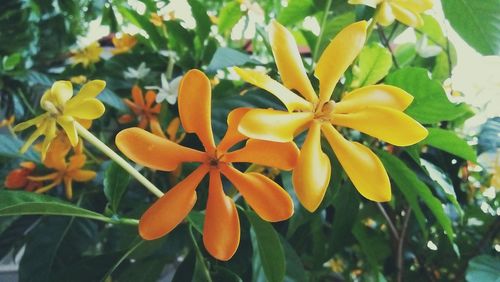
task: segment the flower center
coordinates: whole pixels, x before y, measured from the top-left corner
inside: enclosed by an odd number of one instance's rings
[[[315,116],[314,118],[321,121],[328,121],[330,120],[330,116],[333,111],[335,107],[335,102],[333,101],[328,101],[322,105],[320,111],[319,109],[315,112]]]
[[[49,101],[44,101],[43,105],[42,103],[42,108],[46,110],[48,112],[53,116],[57,116],[62,114],[62,112],[61,110],[57,108],[55,104]]]

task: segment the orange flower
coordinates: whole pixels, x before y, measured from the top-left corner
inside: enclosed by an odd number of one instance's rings
[[[209,79],[199,70],[191,70],[186,74],[181,83],[178,103],[181,123],[186,132],[196,134],[203,145],[205,152],[185,147],[138,128],[131,128],[121,131],[116,138],[116,143],[119,149],[132,160],[140,164],[156,170],[173,171],[180,163],[191,162],[198,162],[202,164],[182,181],[171,189],[148,209],[140,220],[139,233],[144,239],[151,240],[164,236],[179,224],[188,214],[196,202],[196,188],[206,174],[210,175],[208,200],[203,233],[203,241],[206,248],[211,255],[220,260],[227,260],[231,258],[239,245],[240,231],[238,214],[233,200],[224,194],[221,178],[221,173],[230,181],[254,210],[265,220],[273,222],[289,219],[293,212],[293,204],[289,195],[275,182],[258,173],[241,173],[230,164],[236,162],[249,162],[289,170],[294,167],[298,154],[298,149],[292,142],[284,143],[256,140],[248,140],[242,149],[227,152],[233,145],[248,138],[237,132],[238,121],[249,110],[242,107],[231,112],[228,117],[228,130],[218,145],[215,145],[211,125],[211,88]]]
[[[142,91],[136,84],[132,89],[132,101],[129,99],[123,99],[126,104],[139,119],[138,127],[145,129],[148,124],[151,127],[153,123],[157,122],[157,117],[161,109],[161,105],[155,103],[156,95],[153,91],[147,91],[145,95],[143,95]],[[130,122],[134,119],[132,115],[126,114],[119,118],[119,123],[126,123]]]
[[[35,193],[43,193],[48,191],[60,184],[64,183],[66,195],[67,199],[71,199],[73,195],[73,188],[72,190],[73,181],[82,182],[86,182],[92,180],[97,175],[94,171],[82,169],[85,164],[86,157],[83,153],[83,146],[81,142],[74,148],[74,155],[69,158],[69,162],[66,161],[66,156],[71,149],[71,145],[65,134],[58,134],[58,136],[51,144],[44,160],[44,165],[57,171],[43,176],[30,176],[28,179],[39,182],[51,180],[51,183],[35,190]]]
[[[136,44],[137,43],[137,39],[133,36],[128,34],[123,34],[119,37],[113,36],[112,41],[112,42],[115,47],[111,52],[115,55],[127,52],[133,48]]]
[[[7,176],[5,180],[4,185],[7,189],[21,189],[23,188],[28,191],[32,191],[42,185],[41,183],[28,179],[35,169],[36,168],[36,164],[32,162],[20,162],[20,168],[15,169],[10,172]]]

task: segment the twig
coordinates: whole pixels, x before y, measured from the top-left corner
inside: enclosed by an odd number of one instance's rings
[[[404,265],[404,260],[403,256],[404,250],[404,244],[409,221],[412,211],[410,206],[406,211],[405,217],[402,230],[399,237],[397,253],[397,270],[398,268],[397,280],[398,282],[402,282],[403,281]]]
[[[381,204],[377,202],[376,204],[379,209],[386,220],[393,236],[396,240],[399,240],[399,236],[400,237],[396,228],[394,224],[384,208]]]
[[[381,26],[377,24],[377,29],[379,36],[380,39],[383,45],[390,51],[392,59],[394,63],[395,67],[399,69],[400,67],[398,63],[394,54],[394,52],[391,47],[389,41],[385,35],[382,26]]]

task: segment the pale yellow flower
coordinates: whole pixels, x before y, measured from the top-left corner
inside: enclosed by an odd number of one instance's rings
[[[92,43],[86,47],[74,53],[72,57],[71,57],[73,61],[73,64],[76,65],[81,63],[84,67],[88,67],[91,63],[92,64],[96,63],[100,61],[100,56],[103,51],[103,50],[98,42],[94,42]]]

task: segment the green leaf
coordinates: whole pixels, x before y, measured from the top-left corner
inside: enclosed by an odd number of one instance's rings
[[[305,269],[303,264],[299,256],[290,243],[283,237],[279,236],[281,243],[283,247],[286,260],[286,269],[285,282],[300,281],[307,281],[307,277]]]
[[[122,112],[127,111],[128,108],[126,106],[121,98],[115,93],[109,89],[105,88],[97,97],[97,98],[107,105],[116,109]]]
[[[288,1],[288,5],[284,8],[280,12],[277,19],[281,24],[285,25],[291,25],[301,21],[306,17],[315,14],[315,8],[314,4],[312,0],[292,0]]]
[[[191,6],[191,10],[194,18],[196,22],[196,26],[195,30],[202,42],[208,37],[212,23],[207,13],[207,11],[205,7],[200,1],[196,0],[188,0],[189,5]]]
[[[0,216],[29,215],[53,215],[72,216],[93,219],[104,221],[109,221],[110,219],[100,214],[62,201],[56,198],[44,195],[21,191],[12,191],[0,190]]]
[[[124,170],[121,166],[114,162],[112,162],[108,167],[105,172],[103,184],[104,186],[104,193],[110,205],[111,210],[115,213],[117,212],[120,202],[127,188],[130,181],[130,174]]]
[[[353,73],[354,77],[350,87],[356,88],[374,84],[386,76],[392,66],[392,60],[390,52],[379,44],[374,43],[365,46],[362,50],[357,60],[357,64],[353,68]]]
[[[343,14],[342,14],[331,19],[327,21],[326,25],[324,27],[324,31],[322,39],[320,43],[319,54],[322,54],[323,51],[335,36],[343,29],[356,20],[356,16],[354,12],[348,12]]]
[[[263,270],[268,281],[273,282],[282,282],[285,276],[285,258],[284,251],[277,233],[271,224],[261,219],[257,214],[252,211],[246,211],[246,214],[252,226],[251,232],[255,233],[255,244],[253,244],[254,250],[258,250],[258,252]]]
[[[390,74],[385,80],[386,83],[392,85],[402,88],[416,98],[405,112],[421,123],[428,124],[436,123],[442,121],[449,121],[461,117],[467,110],[466,104],[454,104],[449,101],[443,88],[439,82],[430,78],[426,69],[413,67],[401,69]]]
[[[414,172],[407,167],[405,163],[387,152],[379,151],[380,158],[388,172],[388,174],[403,194],[414,211],[421,226],[425,231],[425,218],[419,204],[419,200],[423,201],[433,214],[443,229],[452,245],[454,245],[454,233],[451,220],[446,214],[442,204],[432,193],[429,187],[426,186],[417,176]]]
[[[430,15],[425,14],[421,14],[423,21],[424,19],[424,23],[421,27],[416,27],[415,29],[420,32],[427,35],[428,39],[432,42],[438,45],[443,47],[447,45],[447,40],[442,31],[441,26],[435,18]]]
[[[12,70],[20,63],[21,59],[22,58],[20,53],[15,53],[8,56],[3,57],[2,62],[3,70],[8,71]]]
[[[383,262],[391,253],[387,240],[379,234],[363,225],[360,220],[356,220],[356,223],[352,229],[352,233],[355,237],[359,244],[369,263],[374,270],[378,271],[382,270]]]
[[[24,142],[17,138],[11,135],[4,134],[0,134],[0,156],[11,158],[20,158],[31,161],[36,162],[40,161],[39,155],[31,148],[24,154],[19,154],[19,150],[22,146]]]
[[[466,274],[466,280],[470,282],[481,281],[491,281],[500,282],[500,258],[487,255],[481,255],[475,257],[469,261]]]
[[[203,234],[203,229],[205,216],[204,212],[193,210],[188,214],[187,221],[201,234]]]
[[[500,0],[443,0],[442,5],[444,13],[453,28],[466,42],[480,53],[484,55],[500,55]]]
[[[452,131],[439,128],[428,128],[429,133],[428,137],[421,142],[428,145],[439,149],[462,158],[469,161],[476,162],[476,152],[468,145],[466,141],[456,135],[456,133]]]
[[[223,69],[234,66],[239,66],[243,65],[247,63],[259,63],[259,62],[251,58],[251,56],[247,54],[238,51],[227,47],[219,47],[216,51],[214,55],[207,68],[207,73],[213,73],[220,69]]]
[[[401,68],[402,68],[411,64],[415,58],[417,54],[416,52],[416,48],[414,43],[403,43],[405,44],[398,45],[395,50],[394,53],[396,60]]]
[[[241,18],[243,16],[243,12],[242,12],[240,7],[240,3],[236,1],[225,4],[223,7],[220,11],[219,19],[218,24],[218,29],[221,34],[225,34],[227,32],[232,30],[232,29],[237,23]]]
[[[334,197],[333,202],[333,206],[335,209],[331,231],[331,235],[329,237],[331,240],[329,253],[333,254],[339,252],[347,243],[350,238],[351,231],[356,221],[356,218],[358,214],[360,201],[359,196],[351,182],[347,182],[349,183],[340,187]]]

